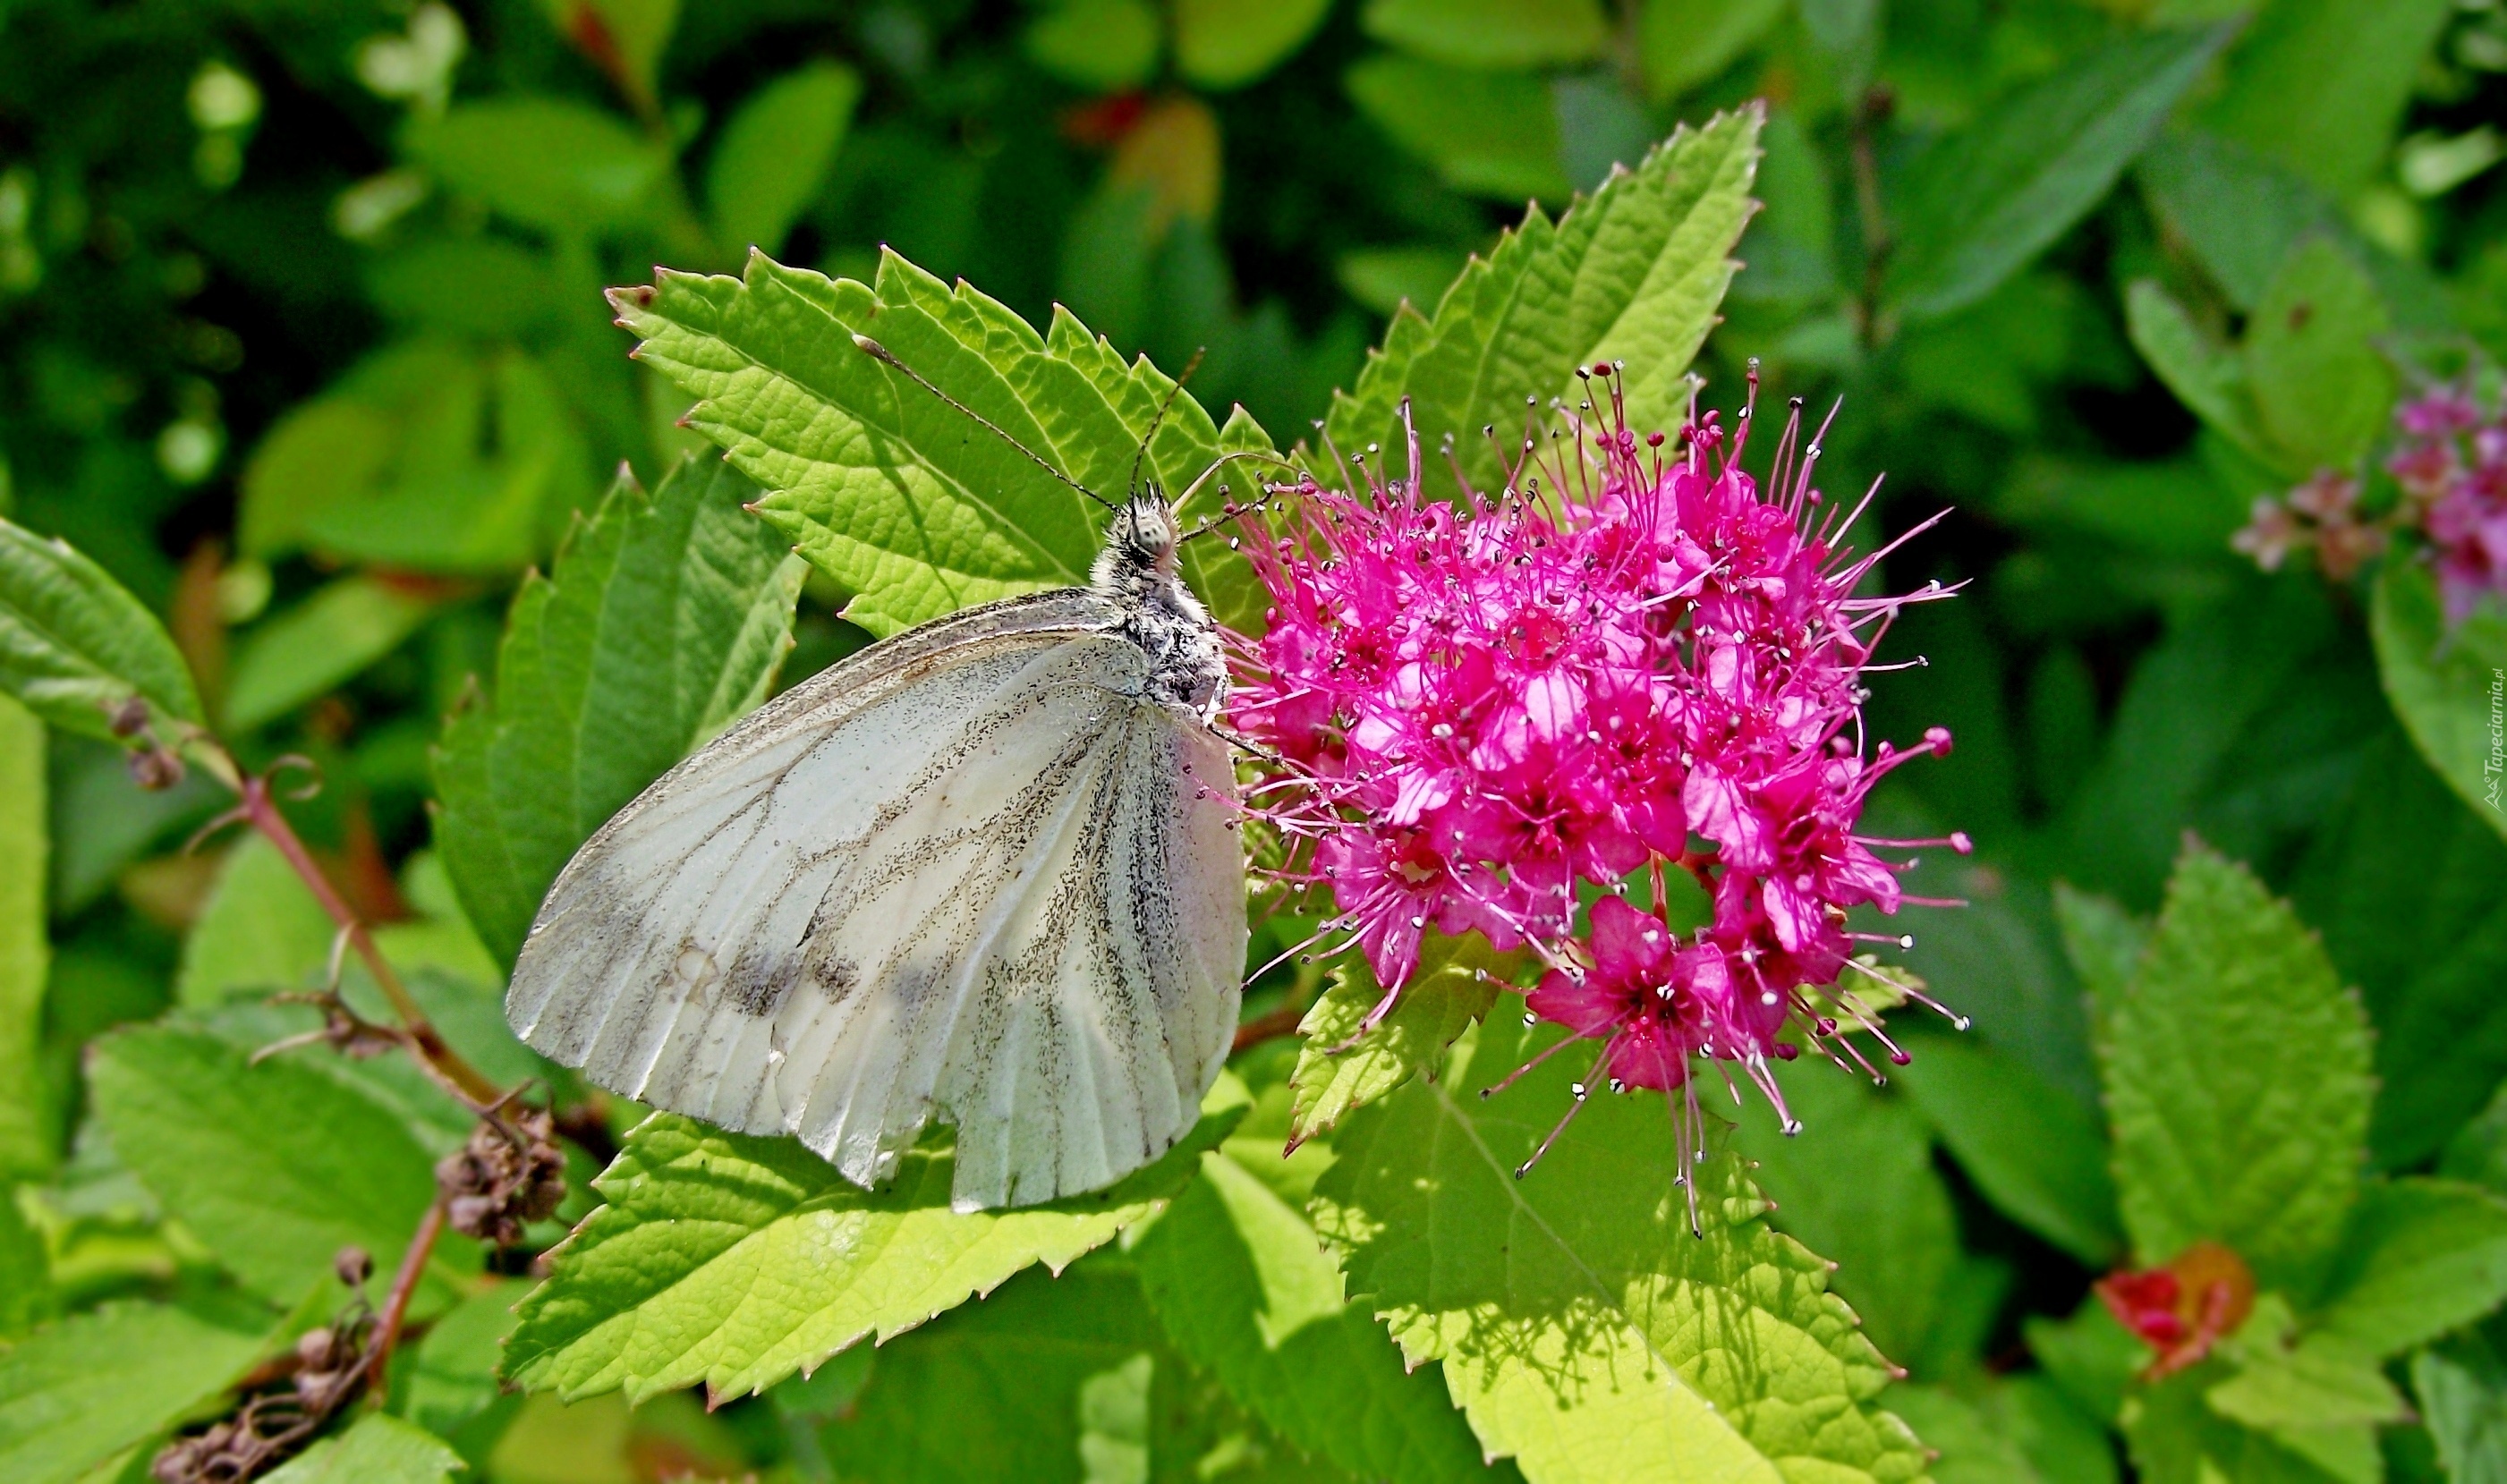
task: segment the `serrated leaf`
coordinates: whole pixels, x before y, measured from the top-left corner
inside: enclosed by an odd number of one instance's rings
[[[108,1458],[156,1436],[227,1388],[265,1351],[272,1326],[268,1315],[244,1305],[200,1303],[174,1305],[135,1302],[112,1305],[68,1318],[0,1354],[0,1474],[18,1484],[69,1484]]]
[[[1560,1055],[1487,1101],[1470,1092],[1524,1061],[1555,1032],[1529,1032],[1502,1008],[1460,1041],[1438,1081],[1415,1080],[1352,1119],[1333,1138],[1338,1162],[1320,1178],[1313,1210],[1319,1231],[1342,1250],[1350,1286],[1385,1317],[1409,1361],[1442,1360],[1449,1389],[1489,1454],[1514,1455],[1533,1479],[1914,1480],[1924,1473],[1924,1449],[1896,1418],[1871,1405],[1893,1372],[1827,1286],[1828,1264],[1764,1223],[1765,1206],[1732,1155],[1712,1156],[1697,1169],[1703,1240],[1690,1235],[1686,1202],[1668,1178],[1677,1164],[1669,1121],[1655,1096],[1594,1096],[1529,1176],[1512,1175],[1571,1103],[1568,1082],[1588,1072],[1581,1060]]]
[[[661,272],[652,287],[612,291],[622,323],[643,340],[636,354],[700,400],[688,420],[728,452],[731,463],[769,491],[755,508],[811,561],[854,596],[846,615],[881,636],[991,598],[1083,582],[1099,549],[1096,508],[1001,440],[854,347],[851,336],[860,332],[1083,485],[1117,499],[1127,488],[1135,454],[1174,381],[1144,359],[1129,364],[1064,311],[1041,337],[1004,307],[962,283],[955,289],[888,252],[872,285],[826,277],[753,254],[742,279]],[[1222,452],[1222,432],[1188,393],[1177,395],[1140,470],[1181,494]],[[1248,564],[1217,541],[1185,547],[1185,572],[1222,622],[1257,628],[1262,605]],[[1222,481],[1250,490],[1269,470],[1238,464],[1204,484],[1184,514],[1217,511]],[[1230,419],[1234,452],[1266,440],[1242,410]]]
[[[2413,1388],[2441,1462],[2455,1484],[2499,1484],[2507,1479],[2507,1366],[2485,1337],[2474,1335],[2420,1354],[2412,1361]]]
[[[46,895],[49,850],[45,732],[41,721],[16,702],[0,694],[0,798],[12,801],[0,814],[0,1192],[5,1192],[7,1176],[38,1173],[53,1164],[55,1152],[52,1097],[40,1059],[44,1037],[44,1005],[50,956]],[[0,1299],[0,1332],[5,1332],[9,1301]]]
[[[2162,1264],[2200,1238],[2223,1242],[2244,1257],[2267,1286],[2306,1286],[2329,1262],[2358,1189],[2372,1091],[2367,1025],[2355,997],[2342,988],[2319,941],[2244,868],[2197,844],[2180,855],[2161,917],[2132,984],[2108,1017],[2099,1049],[2115,1142],[2115,1173],[2124,1222],[2140,1263]]]
[[[1439,934],[1424,940],[1420,960],[1392,1014],[1354,1044],[1347,1044],[1384,994],[1362,955],[1352,954],[1334,968],[1329,986],[1298,1024],[1302,1044],[1292,1075],[1290,1148],[1334,1127],[1348,1112],[1382,1096],[1423,1069],[1434,1069],[1455,1038],[1486,1013],[1510,970],[1509,961],[1475,934],[1456,938]]]
[[[1529,69],[1583,60],[1597,53],[1609,38],[1609,26],[1598,0],[1366,0],[1361,22],[1369,35],[1430,59],[1470,69]]]
[[[717,1400],[762,1390],[869,1335],[883,1343],[1039,1262],[1056,1272],[1150,1213],[1181,1187],[1238,1114],[1207,1111],[1197,1128],[1159,1161],[1105,1191],[1014,1211],[957,1213],[948,1205],[954,1162],[947,1148],[926,1145],[904,1155],[897,1179],[875,1193],[858,1189],[796,1141],[732,1135],[676,1115],[655,1114],[630,1134],[618,1158],[595,1184],[605,1200],[556,1253],[551,1277],[521,1303],[522,1323],[506,1348],[505,1375],[528,1391],[553,1390],[567,1399],[623,1389],[631,1401],[701,1382]]]
[[[2232,26],[2146,31],[2125,37],[2076,58],[1991,109],[1920,161],[1893,214],[1906,235],[1890,262],[1889,298],[1908,319],[1942,316],[1983,298],[2075,225],[2105,195],[2231,34]]]
[[[2385,309],[2368,277],[2329,241],[2317,236],[2305,241],[2281,264],[2250,318],[2244,347],[2246,376],[2261,427],[2287,465],[2305,473],[2324,466],[2346,471],[2356,464],[2384,428],[2393,393],[2393,375],[2376,344],[2389,326]]]
[[[147,703],[155,722],[203,724],[203,713],[187,666],[161,623],[138,599],[88,557],[59,539],[43,539],[6,520],[0,520],[0,687],[51,725],[110,741],[109,718],[135,697]]]
[[[1896,1075],[1981,1193],[2002,1213],[2096,1270],[2110,1266],[2124,1249],[2114,1187],[2108,1173],[2105,1130],[2091,1111],[2019,1059],[1987,1044],[1931,1035],[1916,1050],[1914,1063]]]
[[[2448,1180],[2407,1177],[2370,1187],[2356,1212],[2317,1311],[2309,1317],[2308,1327],[2378,1358],[2395,1355],[2486,1316],[2507,1297],[2507,1200],[2478,1187]]]
[[[343,1081],[283,1055],[252,1065],[249,1051],[204,1029],[159,1024],[123,1032],[96,1042],[88,1072],[95,1116],[122,1163],[247,1287],[281,1304],[292,1304],[331,1278],[333,1257],[344,1246],[359,1245],[381,1260],[403,1249],[435,1196],[433,1158],[395,1112]],[[476,1266],[476,1248],[449,1245],[438,1251],[437,1263]]]
[[[1400,403],[1409,397],[1430,488],[1451,494],[1454,484],[1438,447],[1449,434],[1466,479],[1491,489],[1504,475],[1499,452],[1480,432],[1490,424],[1502,441],[1521,436],[1530,396],[1546,423],[1548,398],[1580,399],[1578,366],[1624,358],[1628,417],[1635,428],[1674,428],[1686,412],[1688,370],[1739,264],[1729,256],[1754,208],[1750,196],[1763,113],[1755,105],[1675,132],[1637,165],[1572,206],[1554,223],[1537,207],[1449,287],[1433,315],[1399,312],[1349,393],[1335,396],[1326,432],[1345,454],[1379,443],[1392,462],[1401,448]]]
[[[623,480],[561,555],[550,577],[526,580],[509,612],[492,700],[454,718],[433,757],[440,803],[434,837],[472,924],[500,961],[511,962],[548,886],[582,841],[677,759],[764,698],[790,640],[790,623],[804,572],[774,533],[741,508],[754,488],[717,461],[679,463],[651,497]]]
[[[2197,416],[2245,452],[2268,462],[2276,462],[2276,452],[2267,445],[2256,423],[2242,360],[2230,350],[2211,344],[2178,303],[2154,279],[2137,279],[2126,291],[2126,322],[2130,341],[2162,382]]]
[[[1437,1482],[1480,1473],[1479,1450],[1433,1370],[1409,1371],[1367,1308],[1347,1301],[1340,1273],[1302,1215],[1224,1154],[1203,1156],[1201,1176],[1130,1247],[1144,1295],[1169,1338],[1183,1355],[1217,1377],[1237,1402],[1306,1453],[1368,1479]]]
[[[2380,679],[2398,716],[2432,769],[2491,827],[2507,837],[2507,803],[2502,803],[2502,786],[2507,780],[2492,743],[2491,718],[2500,694],[2498,675],[2507,666],[2507,604],[2491,599],[2455,624],[2449,625],[2434,578],[2423,564],[2409,561],[2387,561],[2378,577],[2372,600],[2371,627]]]
[[[745,98],[724,127],[707,168],[707,195],[715,239],[728,247],[780,251],[784,237],[818,189],[842,143],[862,89],[859,74],[840,63],[820,59],[769,82]]]
[[[325,1439],[265,1477],[269,1484],[447,1484],[455,1470],[467,1468],[459,1453],[435,1435],[397,1417],[370,1413],[335,1438]]]

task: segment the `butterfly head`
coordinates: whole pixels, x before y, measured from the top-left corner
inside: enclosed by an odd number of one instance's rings
[[[1167,576],[1176,572],[1178,536],[1176,517],[1154,482],[1144,485],[1118,509],[1108,533],[1107,555],[1119,567]]]

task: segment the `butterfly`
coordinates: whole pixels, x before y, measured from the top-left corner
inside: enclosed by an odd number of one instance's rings
[[[1104,1187],[1155,1159],[1188,1131],[1232,1044],[1248,938],[1244,863],[1228,742],[1215,729],[1227,680],[1217,626],[1179,576],[1177,513],[1152,482],[1110,503],[1028,454],[1113,513],[1088,585],[1007,598],[934,620],[872,644],[752,712],[651,784],[583,845],[553,885],[523,947],[507,997],[508,1022],[528,1045],[616,1093],[743,1133],[794,1136],[865,1189],[889,1177],[933,1118],[955,1126],[954,1210],[1026,1206]],[[858,346],[1018,446],[871,341]]]

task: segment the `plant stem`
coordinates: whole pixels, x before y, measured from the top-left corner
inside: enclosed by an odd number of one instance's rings
[[[399,1337],[410,1302],[447,1219],[445,1202],[439,1197],[431,1203],[403,1255],[378,1321],[367,1364],[369,1393],[379,1405],[386,1394],[385,1372],[391,1353]]]
[[[506,1094],[446,1043],[378,948],[367,927],[328,880],[273,801],[267,777],[254,775],[239,778],[241,817],[272,844],[296,872],[323,909],[341,928],[402,1021],[413,1050],[476,1103],[489,1105],[500,1102]]]
[[[1881,337],[1879,308],[1886,268],[1894,244],[1881,194],[1872,129],[1892,113],[1895,100],[1884,89],[1871,88],[1852,115],[1850,160],[1865,255],[1865,271],[1859,305],[1862,338],[1866,345],[1877,344]]]
[[[1240,1025],[1236,1030],[1231,1047],[1231,1054],[1240,1053],[1266,1040],[1292,1033],[1296,1031],[1306,1012],[1302,1007],[1291,1005],[1274,1010]]]

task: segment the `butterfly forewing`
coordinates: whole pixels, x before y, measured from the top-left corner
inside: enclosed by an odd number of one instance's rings
[[[877,645],[778,699],[656,783],[585,846],[553,888],[517,967],[508,1015],[528,1043],[626,1095],[747,1132],[795,1134],[860,1184],[885,1176],[933,1115],[958,1126],[957,1205],[1024,1205],[1104,1185],[1153,1158],[1189,1128],[1234,1027],[1245,939],[1241,851],[1228,824],[1230,772],[1223,746],[1204,726],[1142,697],[1147,658],[1106,631],[1116,609],[1075,590],[978,608]]]

